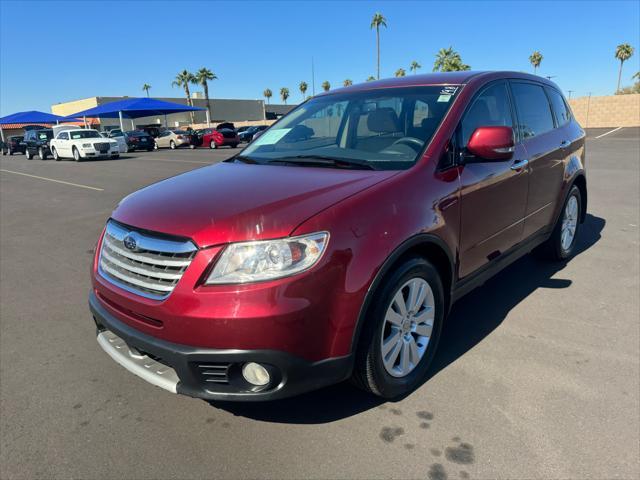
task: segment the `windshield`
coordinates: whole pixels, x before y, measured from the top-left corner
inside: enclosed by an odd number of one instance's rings
[[[69,132],[71,140],[72,139],[96,138],[102,138],[98,131],[94,130],[73,130]]]
[[[393,88],[360,92],[335,94],[317,97],[301,105],[260,136],[242,152],[241,157],[255,162],[283,164],[282,160],[291,159],[334,158],[343,161],[356,161],[371,168],[392,170],[409,168],[417,159],[434,134],[460,88],[456,86],[428,86],[424,87]]]
[[[51,131],[43,131],[41,132],[37,132],[37,136],[39,140],[45,140],[52,139],[53,137],[53,132]]]

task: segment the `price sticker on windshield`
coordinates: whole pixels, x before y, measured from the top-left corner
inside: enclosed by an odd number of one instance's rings
[[[267,131],[259,137],[253,142],[253,145],[272,145],[276,143],[286,135],[291,129],[289,127],[284,129],[272,129]]]
[[[440,94],[437,100],[437,102],[441,103],[445,103],[450,101],[451,97],[455,94],[458,88],[457,86],[446,86],[441,89]]]

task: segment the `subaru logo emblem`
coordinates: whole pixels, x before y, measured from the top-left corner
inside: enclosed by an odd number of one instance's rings
[[[136,250],[137,246],[137,243],[135,238],[133,234],[128,234],[124,237],[123,242],[124,246],[129,250]]]

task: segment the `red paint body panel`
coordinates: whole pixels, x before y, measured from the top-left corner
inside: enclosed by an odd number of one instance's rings
[[[452,106],[417,164],[405,171],[374,171],[226,163],[195,170],[144,188],[123,200],[113,213],[113,219],[133,227],[192,239],[200,249],[170,296],[162,301],[143,298],[115,286],[97,275],[97,256],[93,266],[93,287],[115,317],[145,334],[179,344],[220,349],[273,349],[314,361],[351,354],[356,325],[368,290],[387,259],[408,239],[427,232],[442,241],[453,259],[454,282],[484,267],[494,252],[504,252],[540,228],[551,224],[558,212],[567,188],[576,176],[584,171],[584,133],[575,122],[528,143],[518,143],[510,160],[460,165],[441,171],[438,166],[471,99],[488,82],[498,79],[526,79],[553,86],[548,80],[514,72],[485,73],[457,72],[449,74],[419,75],[362,84],[335,92],[357,91],[416,85],[462,85]],[[327,250],[313,269],[292,277],[254,284],[205,286],[200,283],[225,243],[277,238],[319,231],[331,232]],[[510,162],[535,156],[537,152],[548,152],[523,171],[512,171]],[[527,216],[539,206],[548,205],[543,214]],[[561,138],[568,141],[568,147],[557,152]],[[552,191],[544,182],[552,182]]]

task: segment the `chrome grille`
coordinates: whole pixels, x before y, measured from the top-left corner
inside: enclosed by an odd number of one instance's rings
[[[113,221],[108,221],[100,252],[99,271],[101,275],[112,283],[131,292],[153,299],[162,299],[167,297],[172,291],[189,265],[197,250],[196,246],[190,241],[181,241],[169,240],[157,237],[128,228]]]
[[[109,151],[110,147],[110,143],[104,142],[97,142],[95,143],[94,144],[94,149],[102,153],[105,153]]]

